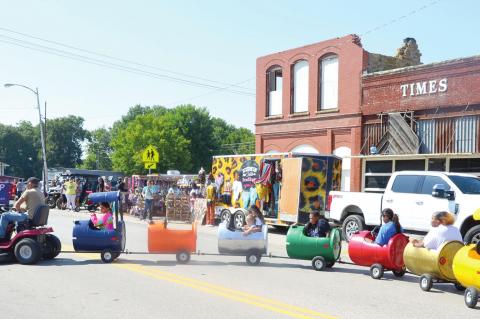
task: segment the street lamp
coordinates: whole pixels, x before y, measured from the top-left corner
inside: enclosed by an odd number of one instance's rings
[[[29,90],[36,95],[38,112],[39,114],[40,129],[41,141],[43,160],[43,178],[44,192],[47,192],[48,182],[48,177],[46,153],[45,140],[44,141],[43,127],[41,115],[39,96],[38,87],[34,90],[29,87],[19,84],[7,83],[3,85],[5,86],[3,87],[8,88],[15,86],[23,87],[24,88]]]

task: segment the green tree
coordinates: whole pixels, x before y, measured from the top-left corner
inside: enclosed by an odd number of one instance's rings
[[[111,141],[111,131],[104,128],[100,128],[90,132],[90,140],[87,146],[86,155],[85,159],[80,167],[86,169],[111,170],[112,166],[111,156],[112,150],[110,145]]]
[[[121,171],[130,174],[140,173],[143,174],[148,173],[142,162],[141,157],[143,151],[147,146],[152,145],[158,150],[160,158],[160,162],[157,167],[157,171],[163,172],[169,169],[178,169],[182,171],[190,171],[192,167],[191,156],[189,151],[190,141],[183,137],[172,117],[165,114],[159,116],[151,112],[143,115],[137,115],[134,120],[130,121],[123,130],[119,130],[115,136],[112,136],[111,144],[114,151],[112,155],[113,169]]]
[[[47,160],[49,167],[75,167],[82,163],[82,149],[81,144],[85,139],[89,137],[89,132],[83,128],[84,119],[77,116],[69,115],[71,116],[52,119],[47,122],[47,137],[46,142]]]
[[[34,127],[32,126],[30,122],[21,122],[17,127],[0,124],[0,161],[10,165],[6,170],[6,174],[21,177],[27,177],[32,176],[41,177],[42,165],[40,147],[38,147],[40,143],[39,138],[40,132],[35,133]]]
[[[169,112],[165,115],[170,118],[178,129],[180,134],[190,142],[189,150],[192,158],[194,169],[202,166],[206,167],[210,165],[213,152],[215,145],[212,121],[208,111],[204,108],[198,108],[192,105],[182,105],[168,111]]]
[[[210,167],[212,155],[248,153],[254,153],[254,135],[250,130],[233,126],[218,118],[212,118],[206,108],[199,108],[193,105],[183,105],[170,109],[159,106],[147,107],[136,105],[129,110],[127,114],[114,124],[111,133],[112,158],[113,168],[128,173],[145,173],[140,156],[142,150],[150,144],[158,148],[160,155],[160,163],[157,171],[163,172],[168,169],[176,169],[187,172],[195,172],[202,166],[206,168]],[[172,161],[171,158],[177,158],[177,161]]]

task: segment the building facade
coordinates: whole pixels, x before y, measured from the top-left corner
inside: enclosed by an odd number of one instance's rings
[[[257,58],[256,153],[287,152],[334,154],[343,157],[342,190],[381,190],[384,182],[392,172],[404,166],[409,167],[407,161],[402,165],[401,160],[410,160],[407,156],[418,155],[415,163],[428,169],[428,162],[432,160],[432,167],[448,171],[451,167],[451,154],[469,155],[480,153],[480,141],[478,137],[480,124],[480,56],[423,65],[420,61],[421,54],[414,39],[407,37],[395,56],[387,56],[368,52],[363,49],[358,36],[351,35],[330,40]],[[380,167],[385,156],[390,156],[390,173],[376,173],[371,171],[373,163]],[[397,166],[395,156],[401,156]],[[372,152],[383,156],[372,156]],[[450,154],[442,158],[439,154]]]

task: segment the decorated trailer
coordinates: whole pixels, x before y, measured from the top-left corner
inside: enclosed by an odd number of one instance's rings
[[[277,153],[273,154],[264,154],[217,156],[213,157],[212,171],[216,192],[216,201],[215,212],[217,217],[223,221],[232,219],[236,229],[244,224],[246,211],[250,205],[257,205],[261,209],[268,225],[287,226],[294,223],[307,223],[311,211],[324,211],[329,192],[333,190],[339,190],[341,185],[341,159],[332,155],[318,155],[294,153]]]

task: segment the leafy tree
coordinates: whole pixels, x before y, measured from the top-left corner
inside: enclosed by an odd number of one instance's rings
[[[194,167],[196,168],[202,166],[206,167],[210,165],[215,143],[213,133],[213,127],[211,118],[208,112],[205,108],[198,108],[192,105],[182,105],[168,111],[166,115],[168,117],[174,122],[180,133],[183,137],[190,141],[190,145],[189,150],[192,157]]]
[[[87,146],[86,156],[83,163],[80,167],[86,169],[112,170],[112,165],[111,156],[112,150],[110,145],[111,141],[111,131],[104,128],[100,128],[90,132],[90,141]]]
[[[192,167],[191,156],[189,151],[190,141],[185,138],[180,132],[173,118],[165,114],[158,116],[151,112],[143,115],[137,115],[134,120],[130,121],[124,129],[119,131],[112,138],[111,144],[114,151],[112,155],[113,168],[129,174],[141,173],[145,174],[147,171],[144,167],[141,157],[143,151],[147,146],[152,145],[158,150],[160,158],[160,163],[158,163],[157,170],[161,172],[170,169],[178,169],[182,171],[190,171]]]
[[[81,144],[85,139],[89,137],[89,132],[84,129],[83,128],[84,119],[77,116],[69,115],[71,116],[52,119],[47,122],[47,131],[46,148],[48,165],[51,167],[75,167],[82,162],[82,151]]]
[[[39,138],[40,132],[35,133],[34,128],[30,122],[21,122],[18,127],[4,125],[0,124],[0,160],[10,166],[6,168],[6,174],[21,177],[27,177],[32,176],[41,177],[42,165],[40,148],[38,147],[40,143]]]
[[[160,154],[160,163],[157,171],[163,172],[168,169],[177,169],[181,171],[192,172],[198,170],[201,166],[208,168],[211,164],[212,155],[227,154],[254,153],[254,134],[246,128],[237,128],[218,118],[212,118],[206,108],[199,108],[192,105],[182,105],[172,109],[167,109],[161,106],[147,107],[138,105],[131,108],[127,114],[114,124],[111,133],[112,161],[114,169],[129,173],[145,173],[141,159],[141,152],[150,144],[156,146]]]

